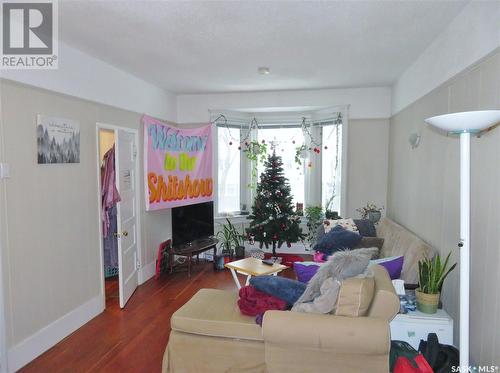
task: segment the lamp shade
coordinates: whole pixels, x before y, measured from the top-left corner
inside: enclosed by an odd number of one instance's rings
[[[477,132],[490,127],[500,122],[500,110],[486,110],[482,111],[476,111],[460,112],[436,116],[425,119],[426,122],[436,127],[449,132]]]

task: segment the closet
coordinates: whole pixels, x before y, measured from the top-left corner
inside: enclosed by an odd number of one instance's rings
[[[117,217],[117,203],[121,200],[116,187],[115,172],[115,130],[99,129],[99,152],[101,168],[100,183],[102,237],[103,247],[104,269],[106,301],[112,301],[117,299],[119,290],[118,281],[119,267],[118,256]]]

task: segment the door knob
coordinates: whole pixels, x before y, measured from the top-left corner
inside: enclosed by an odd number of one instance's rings
[[[128,235],[128,231],[123,231],[122,234],[122,236],[127,237]]]

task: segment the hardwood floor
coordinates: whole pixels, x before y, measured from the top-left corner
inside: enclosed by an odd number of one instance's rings
[[[117,296],[108,296],[106,302],[106,310],[19,371],[22,372],[160,372],[162,359],[170,331],[170,316],[201,288],[214,288],[236,290],[235,285],[228,270],[213,272],[211,263],[202,263],[193,266],[191,278],[188,279],[186,271],[162,276],[158,281],[151,279],[138,288],[124,309],[120,310]],[[106,288],[110,290],[117,289],[117,284],[107,283]],[[289,269],[284,274],[288,277],[293,277],[293,270]]]

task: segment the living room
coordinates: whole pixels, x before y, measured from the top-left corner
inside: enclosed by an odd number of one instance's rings
[[[370,341],[333,341],[340,318],[355,331],[378,311],[375,294],[366,317],[315,315],[305,312],[267,311],[261,328],[252,318],[252,331],[263,334],[233,348],[232,341],[192,341],[182,327],[182,311],[202,288],[224,291],[239,299],[234,279],[244,280],[245,268],[227,265],[239,258],[222,255],[222,270],[212,270],[224,248],[224,228],[230,221],[242,237],[246,257],[279,257],[288,268],[275,277],[296,281],[299,264],[313,262],[317,227],[327,232],[340,224],[324,227],[323,220],[354,219],[380,214],[374,225],[383,256],[405,256],[401,274],[407,285],[418,285],[418,265],[424,254],[457,264],[442,283],[439,314],[448,324],[445,334],[435,330],[442,344],[461,352],[457,371],[467,371],[463,365],[497,371],[500,364],[500,296],[494,285],[499,281],[498,192],[498,130],[494,116],[500,105],[500,3],[496,1],[236,2],[44,1],[31,10],[35,19],[25,31],[40,45],[51,44],[51,54],[3,50],[0,86],[0,371],[195,371],[191,365],[179,365],[186,355],[221,363],[202,365],[201,371],[224,371],[245,367],[250,371],[293,371],[292,357],[282,351],[287,342],[296,356],[305,356],[301,346],[292,346],[300,331],[286,335],[283,317],[331,317],[323,335],[309,335],[311,344],[322,339],[328,346],[315,349],[309,371],[333,367],[340,371],[364,371],[351,363],[359,360],[371,372],[389,368],[389,344],[408,315],[384,313],[383,322],[374,321],[374,345],[388,345],[382,350],[371,350]],[[177,131],[185,136],[210,136],[210,152],[197,158],[212,183],[204,185],[196,204],[155,198],[147,180],[154,167],[168,171],[165,153],[158,166],[148,129],[152,125]],[[158,255],[160,245],[179,233],[177,209],[211,201],[214,239],[218,239],[215,255],[209,249],[195,258],[172,254],[174,269],[165,268],[165,254]],[[275,153],[279,156],[289,188],[266,189],[259,175],[276,168],[267,158]],[[32,13],[15,2],[2,2],[4,21],[12,25],[2,38],[25,32],[18,15]],[[259,198],[272,198],[281,211],[257,218]],[[50,4],[51,38],[37,30]],[[225,365],[224,361],[244,362],[245,353],[254,358],[255,367]],[[302,336],[323,324],[300,321]],[[454,120],[432,117],[469,111],[471,116]],[[294,220],[304,237],[284,234]],[[108,219],[118,225],[109,235],[103,221]],[[20,48],[24,37],[12,38],[9,45]],[[284,223],[267,225],[269,216],[282,218]],[[318,220],[310,219],[315,207],[322,207]],[[365,353],[341,355],[356,346]],[[182,168],[191,169],[195,161],[185,158]],[[43,137],[57,131],[53,145]],[[109,200],[115,208],[102,215]],[[470,195],[468,191],[468,156],[470,160]],[[122,253],[125,243],[130,243],[131,251]],[[192,350],[178,351],[183,342]],[[101,193],[111,185],[105,201]],[[108,244],[116,251],[109,257]]]

